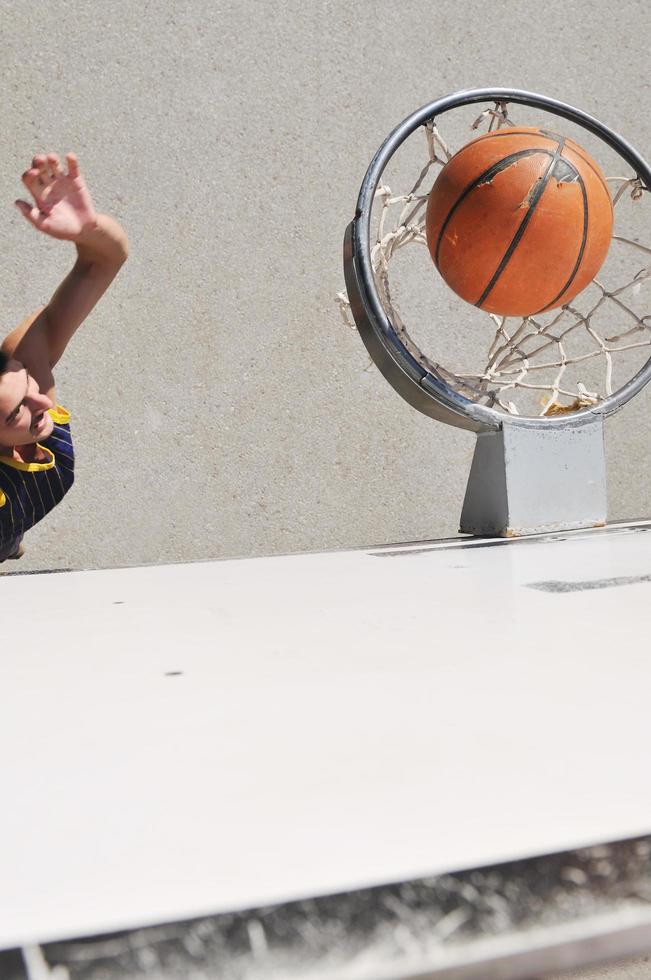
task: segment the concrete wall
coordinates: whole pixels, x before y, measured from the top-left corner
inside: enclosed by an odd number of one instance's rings
[[[648,980],[650,969],[651,957],[646,956],[605,967],[599,967],[567,972],[543,980]]]
[[[19,177],[37,151],[77,152],[99,209],[116,215],[129,233],[132,258],[76,338],[57,371],[60,400],[73,412],[78,458],[78,482],[66,501],[28,537],[23,568],[95,566],[319,549],[455,534],[474,437],[431,422],[403,403],[372,366],[358,336],[343,326],[333,297],[342,287],[341,242],[368,160],[389,130],[416,107],[462,86],[501,85],[540,91],[577,105],[620,130],[645,153],[650,141],[648,45],[644,4],[504,2],[490,7],[473,0],[355,3],[338,0],[287,0],[283,3],[68,0],[38,5],[1,0],[3,76],[0,209],[4,251],[0,306],[6,331],[49,296],[72,263],[72,248],[37,235],[11,204],[23,192]],[[610,519],[649,515],[649,397],[647,392],[608,426]]]

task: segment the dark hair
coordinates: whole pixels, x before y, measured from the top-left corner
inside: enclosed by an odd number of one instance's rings
[[[0,375],[6,371],[10,358],[0,350]]]

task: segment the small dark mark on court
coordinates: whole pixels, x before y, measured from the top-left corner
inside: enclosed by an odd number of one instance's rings
[[[170,671],[165,673],[165,676],[170,676],[168,677],[175,676],[182,676],[184,672],[178,671]]]
[[[579,582],[557,581],[548,581],[528,584],[526,587],[550,593],[564,593],[595,590],[626,586],[643,583],[651,583],[651,574],[635,576],[625,576]]]
[[[117,605],[124,604],[124,601],[114,601],[113,604]]]

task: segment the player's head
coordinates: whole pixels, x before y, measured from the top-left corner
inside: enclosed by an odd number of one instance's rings
[[[0,352],[0,448],[19,446],[33,444],[48,437],[52,432],[54,423],[47,410],[54,406],[50,398],[41,392],[37,383],[30,375],[22,363]]]

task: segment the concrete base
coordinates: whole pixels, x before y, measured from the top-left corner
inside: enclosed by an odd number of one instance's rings
[[[485,536],[512,536],[603,525],[606,521],[607,501],[602,418],[598,417],[585,422],[561,425],[547,422],[537,426],[518,426],[506,422],[500,431],[478,435],[461,517],[461,532]]]

